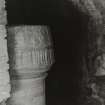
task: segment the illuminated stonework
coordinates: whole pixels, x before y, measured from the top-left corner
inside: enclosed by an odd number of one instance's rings
[[[0,101],[1,103],[4,99],[5,100],[10,97],[10,81],[8,69],[9,69],[9,64],[7,64],[8,60],[7,45],[7,40],[5,39],[6,35],[6,33],[5,26],[1,25],[0,26]]]
[[[7,39],[6,41],[7,33],[6,27],[7,23],[7,19],[5,7],[5,0],[0,0],[0,104],[1,104],[5,105],[5,101],[10,97],[10,90],[11,90],[10,86],[10,82],[9,71],[8,72],[9,66],[8,61],[9,61],[8,57],[7,44]]]
[[[7,103],[7,105],[45,105],[45,81],[46,73],[54,62],[53,49],[51,38],[50,36],[51,36],[49,28],[46,26],[15,26],[11,27],[8,27],[8,47],[9,51],[10,67],[11,85],[12,87],[11,96]]]

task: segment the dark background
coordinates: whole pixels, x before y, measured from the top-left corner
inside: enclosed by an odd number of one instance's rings
[[[55,63],[52,67],[47,78],[46,79],[46,93],[47,105],[76,105],[77,101],[76,100],[80,93],[79,81],[80,81],[82,76],[81,69],[81,59],[83,55],[84,55],[86,51],[86,47],[84,43],[86,43],[87,39],[86,32],[86,24],[87,20],[86,16],[82,13],[69,2],[61,0],[8,0],[7,2],[7,6],[6,8],[8,12],[8,25],[24,25],[22,24],[29,25],[35,25],[39,24],[42,25],[44,24],[49,25],[52,31],[52,35],[54,43],[55,57],[56,62]]]

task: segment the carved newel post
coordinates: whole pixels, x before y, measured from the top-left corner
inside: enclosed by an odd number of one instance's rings
[[[45,26],[11,26],[13,27],[8,27],[8,39],[7,37],[8,42],[8,46],[9,60],[10,68],[11,86],[11,97],[8,99],[7,104],[8,105],[45,105],[45,79],[47,72],[53,63],[54,62],[53,55],[53,49],[52,42],[51,40],[49,27]]]

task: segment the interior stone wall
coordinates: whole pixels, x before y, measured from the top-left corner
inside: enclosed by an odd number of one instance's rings
[[[104,44],[105,38],[105,31],[104,27],[105,21],[105,1],[103,0],[70,0],[67,2],[74,4],[72,5],[84,14],[85,14],[88,16],[88,20],[87,27],[88,30],[86,34],[83,35],[85,35],[87,34],[88,41],[87,42],[87,52],[84,56],[83,54],[82,69],[82,73],[83,73],[82,77],[82,81],[80,84],[81,90],[81,94],[79,99],[80,105],[105,105],[105,70],[104,65],[105,67],[104,53],[105,55],[105,42]]]

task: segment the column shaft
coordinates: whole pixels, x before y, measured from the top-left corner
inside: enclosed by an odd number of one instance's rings
[[[45,79],[47,70],[50,68],[53,63],[54,59],[53,58],[53,49],[51,38],[50,31],[48,27],[46,26],[15,26],[13,27],[8,27],[8,42],[10,65],[10,69],[11,83],[12,89],[11,94],[11,98],[8,100],[7,105],[45,105]]]

